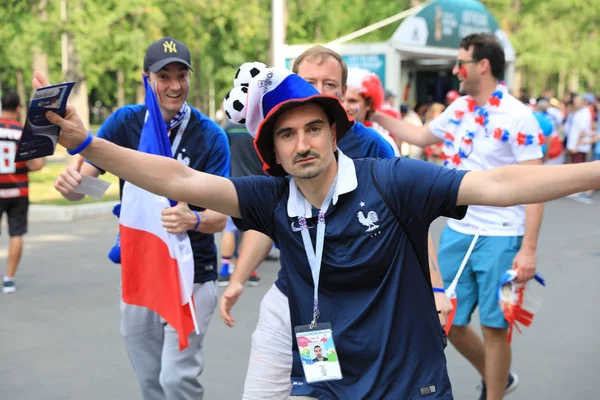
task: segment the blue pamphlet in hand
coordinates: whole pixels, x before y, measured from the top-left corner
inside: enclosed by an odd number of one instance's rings
[[[54,125],[48,121],[44,114],[46,111],[52,111],[64,117],[66,113],[67,100],[75,82],[67,82],[61,84],[40,88],[33,95],[28,110],[26,122],[21,137],[15,157],[15,162],[22,161],[48,156],[53,154],[57,143],[60,130],[58,126]]]

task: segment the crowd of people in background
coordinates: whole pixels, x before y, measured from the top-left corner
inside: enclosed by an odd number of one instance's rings
[[[552,89],[544,89],[538,97],[532,97],[524,90],[520,91],[518,98],[532,110],[547,141],[543,146],[544,156],[544,163],[549,164],[580,163],[594,160],[600,160],[600,95],[596,96],[591,93],[580,93],[568,92],[559,100]],[[461,96],[457,90],[452,90],[447,93],[445,104],[437,102],[416,102],[413,107],[406,103],[401,105],[399,109],[399,118],[414,125],[421,126],[427,125],[444,111],[446,107]],[[400,145],[402,155],[413,158],[418,158],[442,165],[442,143],[424,148],[403,143]],[[585,204],[592,204],[593,200],[591,191],[568,196],[573,200]],[[393,104],[395,100],[394,94],[389,89],[386,93],[386,104]]]

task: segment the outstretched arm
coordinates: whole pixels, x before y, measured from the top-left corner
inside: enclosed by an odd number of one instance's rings
[[[600,162],[589,162],[580,164],[560,165],[514,165],[501,167],[485,171],[470,171],[464,177],[460,185],[457,201],[457,205],[484,205],[505,207],[515,205],[540,203],[560,198],[570,194],[600,188]]]
[[[370,119],[380,125],[389,132],[397,142],[406,142],[413,145],[424,147],[440,142],[441,140],[430,131],[428,127],[420,126],[416,126],[407,122],[399,120],[381,112],[377,112],[372,115]]]
[[[144,153],[124,148],[98,138],[94,138],[81,154],[95,165],[118,176],[124,180],[153,193],[179,201],[192,204],[228,215],[236,217],[240,217],[239,205],[236,191],[232,182],[228,179],[196,171],[173,159]],[[74,108],[68,105],[65,118],[61,118],[58,114],[48,111],[46,116],[50,122],[60,127],[59,143],[67,149],[74,149],[84,142],[88,136],[88,132]],[[43,75],[36,73],[33,84],[34,88],[47,86],[48,82]]]
[[[118,146],[102,139],[94,138],[92,142],[82,153],[84,157],[99,167],[114,174],[124,180],[153,193],[186,203],[193,204],[231,216],[240,217],[239,205],[236,191],[231,181],[225,178],[200,172],[188,167],[174,159],[144,153]],[[61,127],[61,136],[66,136],[72,141],[64,144],[73,148],[86,139],[88,133],[82,125],[77,125],[54,114],[48,115],[48,119],[53,123]]]

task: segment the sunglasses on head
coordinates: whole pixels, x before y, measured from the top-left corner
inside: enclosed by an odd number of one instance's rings
[[[461,68],[463,64],[472,63],[476,63],[480,61],[480,60],[473,59],[467,60],[462,60],[458,59],[457,61],[456,59],[456,66],[459,68]]]

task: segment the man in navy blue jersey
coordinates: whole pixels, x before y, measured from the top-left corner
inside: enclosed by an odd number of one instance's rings
[[[280,269],[277,280],[261,301],[258,322],[252,336],[252,343],[242,400],[260,400],[266,397],[273,399],[287,399],[291,390],[290,376],[292,365],[292,335],[287,297],[287,284],[283,270]],[[310,48],[296,58],[292,70],[312,85],[322,94],[334,96],[342,102],[346,95],[349,76],[348,67],[340,55],[334,51],[322,46],[315,46]],[[235,272],[231,276],[229,285],[219,302],[219,311],[226,324],[231,327],[235,324],[235,320],[231,315],[231,309],[243,293],[245,283],[269,251],[273,242],[268,236],[253,230],[245,233]],[[381,134],[356,120],[354,124],[337,144],[344,154],[351,158],[394,158],[394,150]],[[444,293],[436,293],[435,298],[442,320],[453,308]],[[431,263],[432,281],[435,287],[443,287],[443,282],[437,264],[437,258],[433,249]]]
[[[415,398],[453,399],[444,352],[445,343],[429,282],[422,266],[427,259],[427,237],[430,223],[441,215],[462,219],[469,204],[501,206],[542,202],[600,186],[600,162],[561,166],[510,166],[484,171],[459,171],[416,160],[400,159],[349,159],[336,145],[353,124],[337,98],[322,95],[307,82],[288,70],[268,69],[251,79],[245,98],[246,126],[255,137],[255,146],[270,177],[224,178],[192,170],[174,161],[122,148],[101,139],[90,137],[73,108],[69,108],[65,119],[49,111],[46,118],[61,127],[60,144],[69,149],[76,149],[93,163],[142,188],[162,196],[201,205],[232,216],[240,228],[257,230],[271,237],[281,250],[281,264],[287,279],[291,322],[297,339],[293,349],[292,396],[306,396],[322,400],[345,399]],[[315,344],[326,347],[327,362],[311,363],[309,347]],[[48,84],[43,76],[36,73],[35,88]],[[323,372],[324,380],[313,374],[314,368]]]
[[[195,271],[193,291],[199,334],[193,333],[189,336],[189,345],[183,352],[179,351],[177,332],[156,313],[148,308],[131,305],[121,301],[121,330],[132,365],[138,378],[144,400],[202,400],[204,390],[198,379],[204,367],[202,347],[203,339],[217,301],[217,253],[213,234],[222,231],[226,222],[226,215],[181,202],[175,206],[162,211],[163,226],[170,233],[188,233],[191,243],[194,257]],[[172,146],[172,154],[180,163],[196,170],[224,177],[229,176],[229,147],[226,135],[218,125],[200,112],[187,104],[191,66],[190,52],[184,44],[174,39],[166,37],[153,43],[148,47],[144,61],[144,71],[157,96],[162,115],[166,124]],[[137,150],[147,111],[145,105],[128,105],[117,110],[104,123],[96,136],[126,148]],[[95,177],[104,172],[97,164],[80,163],[75,167],[69,167],[56,179],[55,188],[71,201],[80,200],[84,196],[73,192],[80,183],[82,175]],[[120,180],[121,190],[124,181]],[[150,169],[160,168],[152,165]]]

